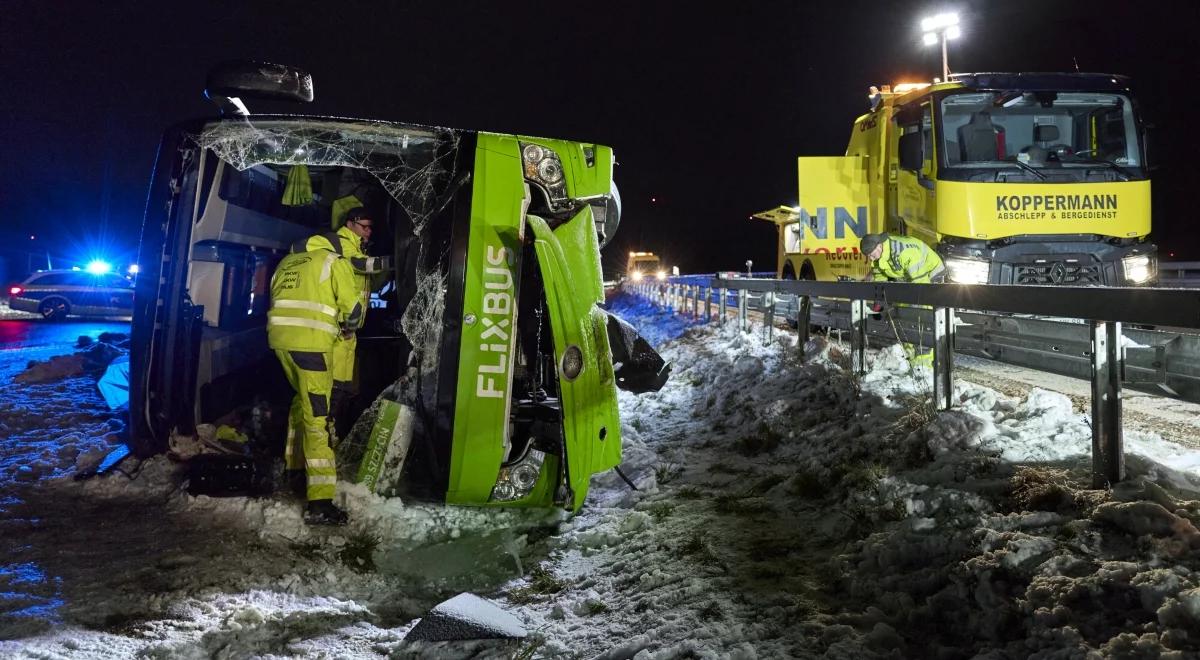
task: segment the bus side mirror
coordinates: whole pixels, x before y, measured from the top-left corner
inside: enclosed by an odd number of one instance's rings
[[[293,101],[306,103],[313,101],[313,83],[310,74],[291,66],[254,61],[236,60],[217,64],[207,75],[205,96],[217,104],[224,114],[249,114],[241,98]]]
[[[900,136],[899,141],[899,164],[902,169],[912,171],[920,171],[923,165],[922,140],[922,136],[919,131],[906,134]]]

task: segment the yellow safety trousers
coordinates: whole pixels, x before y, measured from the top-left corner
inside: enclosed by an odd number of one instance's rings
[[[306,494],[308,500],[333,499],[336,487],[336,470],[333,450],[330,446],[327,425],[333,382],[333,373],[330,369],[331,356],[330,352],[305,352],[277,349],[275,352],[291,385],[296,392],[289,411],[285,457],[286,469],[304,469],[307,483]]]
[[[332,379],[340,387],[352,390],[355,376],[355,362],[357,339],[356,334],[346,338],[339,338],[334,345],[332,355]]]

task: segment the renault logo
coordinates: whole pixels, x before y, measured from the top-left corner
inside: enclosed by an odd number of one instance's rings
[[[1066,278],[1066,269],[1062,263],[1063,262],[1056,262],[1050,270],[1049,276],[1051,281],[1055,284],[1062,284]]]

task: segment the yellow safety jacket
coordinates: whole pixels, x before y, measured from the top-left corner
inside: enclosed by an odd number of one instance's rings
[[[369,257],[363,252],[361,239],[348,226],[343,226],[336,232],[329,232],[315,235],[298,241],[292,245],[291,252],[298,253],[321,249],[332,251],[345,258],[354,272],[359,285],[361,300],[365,312],[369,302],[372,276],[383,272],[389,268],[385,259],[378,257]]]
[[[359,327],[364,311],[357,279],[347,260],[338,257],[335,252],[323,249],[288,255],[278,265],[271,281],[271,307],[268,313],[268,341],[270,348],[297,351],[327,352],[333,349],[334,344],[344,331],[353,331]]]
[[[939,255],[920,240],[914,237],[889,235],[883,245],[883,250],[879,259],[875,261],[871,271],[871,281],[894,280],[905,282],[927,283],[944,270],[943,262]]]

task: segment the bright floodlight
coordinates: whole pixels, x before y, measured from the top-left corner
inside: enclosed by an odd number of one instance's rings
[[[952,26],[957,25],[959,21],[956,13],[943,13],[930,17],[926,18],[921,21],[921,27],[923,31],[928,32],[938,30]]]
[[[98,275],[110,272],[111,268],[110,264],[102,260],[91,260],[86,266],[86,271],[92,274]]]
[[[953,25],[948,28],[945,32],[947,39],[956,39],[961,37],[961,28],[957,25]]]
[[[139,267],[137,264],[133,264],[128,267],[128,273],[136,275],[139,271]]]
[[[939,41],[938,35],[932,32],[928,32],[923,35],[923,41],[925,45],[929,46],[936,45]]]

